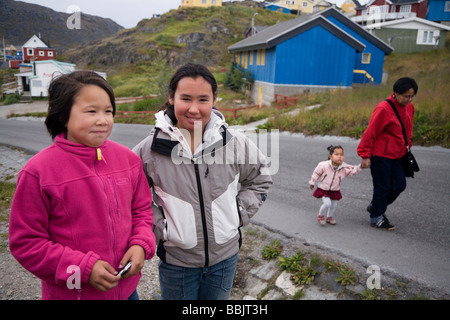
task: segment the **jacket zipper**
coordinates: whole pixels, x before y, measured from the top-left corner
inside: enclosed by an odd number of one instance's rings
[[[96,163],[94,163],[93,169],[95,173],[99,179],[103,187],[106,199],[106,202],[108,206],[108,215],[110,226],[110,227],[112,234],[112,240],[111,242],[113,251],[114,263],[116,263],[117,258],[116,254],[115,241],[115,234],[114,229],[113,220],[111,216],[111,209],[110,196],[108,196],[107,187],[102,179],[96,169]],[[103,159],[100,148],[97,148],[97,159],[98,161],[102,161]],[[120,288],[118,291],[119,299],[120,301]]]
[[[335,177],[337,170],[336,168],[334,171],[333,178],[332,178],[330,186],[328,191],[331,191]]]
[[[205,261],[205,267],[209,267],[209,259],[208,238],[207,227],[205,210],[204,203],[202,188],[201,183],[199,169],[198,164],[194,163],[195,172],[196,176],[199,198],[201,213],[203,232],[204,241]]]
[[[120,215],[120,209],[118,200],[117,195],[117,193],[114,184],[113,179],[112,177],[108,177],[109,184],[112,192],[112,196],[114,197],[116,206],[116,212],[119,217]]]

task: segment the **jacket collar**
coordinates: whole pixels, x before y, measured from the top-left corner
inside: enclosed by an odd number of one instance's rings
[[[109,144],[109,140],[105,140],[105,141],[101,146],[97,147],[91,147],[81,144],[75,143],[71,141],[66,139],[66,132],[58,134],[55,138],[55,145],[65,151],[73,154],[84,159],[93,161],[98,160],[104,160],[103,152]]]
[[[331,159],[329,160],[328,161],[328,162],[330,166],[333,170],[339,170],[343,168],[344,163],[343,163],[337,167],[337,168],[333,166]]]
[[[164,155],[172,155],[174,147],[177,147],[176,153],[181,157],[198,158],[210,153],[212,153],[223,147],[231,140],[232,136],[227,129],[228,125],[227,125],[223,116],[219,111],[213,109],[210,120],[208,122],[205,128],[202,139],[202,143],[192,155],[189,144],[184,137],[180,130],[174,126],[172,122],[168,116],[164,115],[164,111],[159,112],[154,116],[156,117],[155,128],[151,149],[154,151]]]

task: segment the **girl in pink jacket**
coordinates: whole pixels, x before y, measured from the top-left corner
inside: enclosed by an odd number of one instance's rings
[[[329,160],[320,162],[315,169],[309,182],[311,191],[313,190],[316,183],[320,178],[320,186],[313,192],[313,196],[317,198],[322,198],[323,203],[319,210],[318,221],[320,225],[325,225],[326,222],[332,225],[337,224],[333,216],[337,207],[337,203],[342,197],[340,190],[340,186],[342,181],[345,177],[357,174],[361,172],[360,165],[356,166],[349,165],[344,162],[344,151],[342,146],[332,146],[332,145],[327,148],[329,151]],[[325,221],[325,213],[328,215]]]
[[[136,291],[144,261],[153,257],[155,250],[155,238],[152,231],[153,219],[151,207],[151,194],[140,158],[127,148],[107,139],[112,130],[115,102],[113,91],[106,81],[94,72],[86,71],[77,71],[59,76],[52,81],[49,88],[49,111],[45,124],[54,141],[52,145],[35,155],[24,167],[19,174],[16,191],[12,203],[9,227],[9,244],[11,253],[23,267],[42,280],[42,299],[137,299]],[[118,271],[125,266],[131,261],[131,268],[122,276]]]

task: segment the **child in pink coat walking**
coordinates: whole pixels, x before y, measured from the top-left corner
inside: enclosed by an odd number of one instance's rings
[[[320,162],[315,169],[309,182],[311,191],[313,190],[316,183],[320,178],[320,184],[313,193],[313,196],[317,198],[322,198],[323,203],[319,210],[318,221],[320,225],[324,225],[328,223],[335,226],[336,221],[333,217],[337,207],[337,203],[342,197],[340,190],[341,181],[348,176],[356,175],[362,171],[360,165],[356,166],[346,164],[344,161],[344,151],[342,146],[331,146],[326,149],[329,151],[329,160]],[[325,213],[327,217],[325,221]]]

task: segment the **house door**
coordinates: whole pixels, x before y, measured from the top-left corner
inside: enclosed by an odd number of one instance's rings
[[[25,77],[21,77],[22,83],[22,87],[24,92],[29,92],[30,90],[30,86],[28,82],[27,83],[27,78]]]

